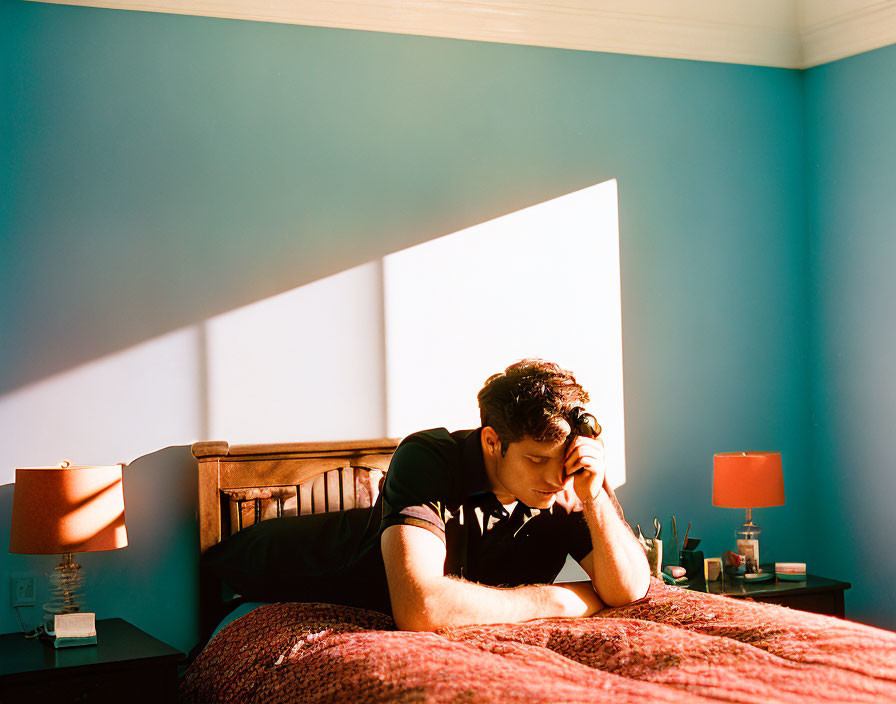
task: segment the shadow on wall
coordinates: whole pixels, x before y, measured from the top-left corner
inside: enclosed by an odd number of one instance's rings
[[[85,570],[87,608],[101,618],[122,618],[186,653],[198,639],[198,583],[197,470],[189,446],[173,446],[139,457],[124,468],[125,513],[129,546],[119,550],[77,554],[76,559]],[[25,627],[29,630],[39,623],[42,604],[48,600],[48,588],[45,575],[58,563],[58,556],[15,555],[7,553],[14,484],[0,486],[0,538],[3,548],[0,554],[0,574],[33,573],[38,575],[37,604],[19,609]],[[20,631],[22,627],[9,598],[9,579],[4,579],[0,589],[0,601],[3,605],[0,632]]]
[[[11,525],[11,519],[14,489],[14,484],[10,483],[0,486],[0,573],[3,577],[0,581],[0,632],[5,633],[35,628],[40,619],[40,605],[47,600],[47,585],[45,575],[59,560],[46,556],[18,555],[8,553]],[[29,573],[38,575],[37,584],[36,607],[19,607],[19,616],[11,605],[10,590],[11,586],[9,576]]]

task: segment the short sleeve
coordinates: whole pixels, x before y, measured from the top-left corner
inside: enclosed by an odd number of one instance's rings
[[[451,490],[452,480],[449,463],[437,451],[419,442],[405,440],[398,448],[392,457],[383,490],[383,514],[380,532],[393,525],[414,525],[430,531],[445,542],[445,526],[443,518],[443,508]]]

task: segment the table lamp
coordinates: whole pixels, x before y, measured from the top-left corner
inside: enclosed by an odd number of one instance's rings
[[[746,509],[746,522],[736,531],[738,552],[745,556],[746,573],[759,573],[759,555],[758,538],[762,529],[752,522],[751,508],[777,506],[785,504],[781,453],[777,452],[728,452],[714,454],[713,491],[713,506]]]
[[[121,465],[105,466],[73,466],[67,461],[57,466],[17,468],[14,488],[11,533],[9,552],[23,554],[62,554],[61,562],[49,576],[51,600],[44,605],[44,631],[51,632],[56,615],[83,611],[83,596],[84,578],[81,566],[73,561],[73,553],[117,549],[127,546]]]

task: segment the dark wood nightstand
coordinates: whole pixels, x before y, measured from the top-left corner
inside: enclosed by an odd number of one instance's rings
[[[175,702],[177,693],[177,664],[183,654],[121,619],[105,619],[96,621],[97,645],[55,649],[51,643],[36,638],[28,639],[21,633],[0,635],[0,704],[50,702],[54,704],[108,702]]]
[[[807,574],[806,581],[797,582],[772,579],[764,582],[750,582],[725,574],[722,580],[706,583],[702,580],[691,580],[687,588],[693,590],[725,595],[730,597],[751,599],[759,602],[774,603],[805,611],[844,618],[844,591],[850,588],[852,584]],[[762,565],[762,571],[774,571],[774,565]]]

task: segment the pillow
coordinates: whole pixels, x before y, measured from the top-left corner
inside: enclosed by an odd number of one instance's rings
[[[337,512],[267,519],[244,529],[208,549],[201,559],[203,566],[230,588],[247,600],[271,602],[285,601],[322,602],[370,608],[390,613],[388,590],[379,542],[380,505]]]
[[[265,602],[247,602],[241,604],[225,616],[213,631],[209,639],[210,640],[216,635],[225,627],[242,616],[262,606],[266,605]]]

